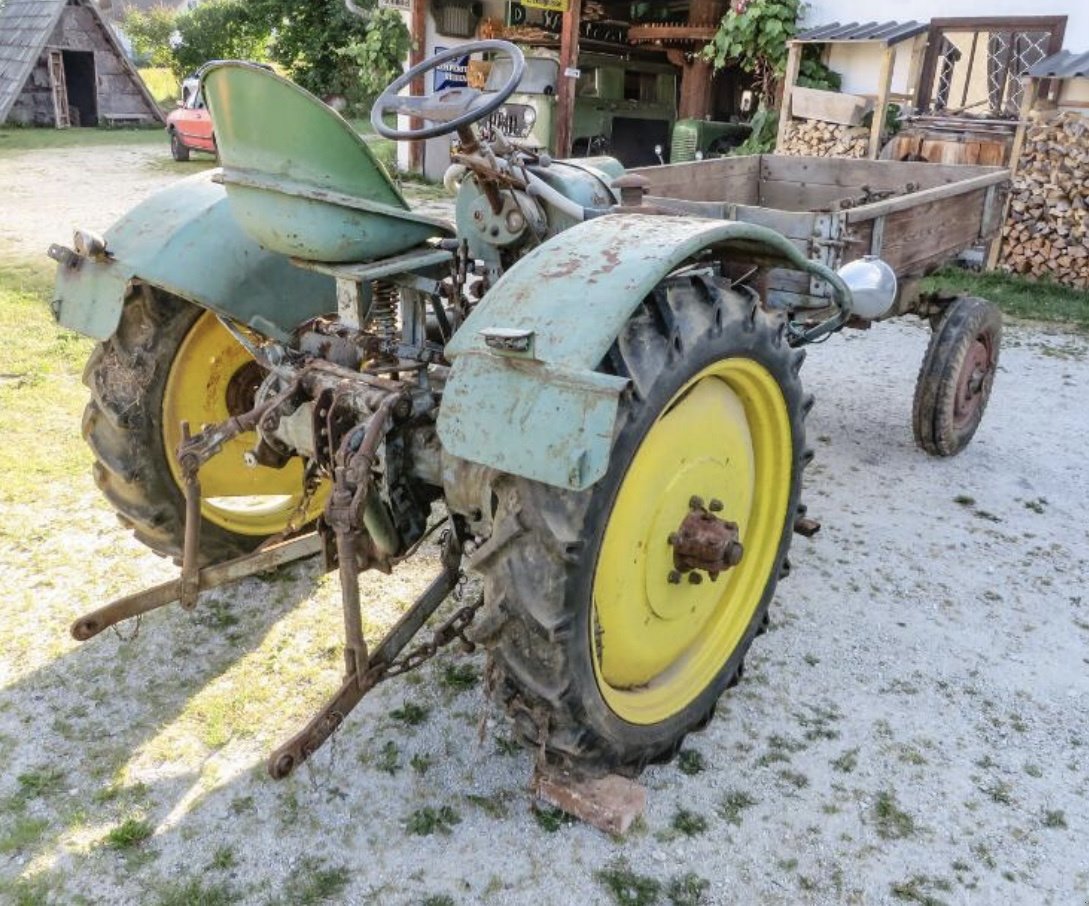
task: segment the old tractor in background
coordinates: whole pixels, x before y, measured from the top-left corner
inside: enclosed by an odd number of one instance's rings
[[[103,236],[79,230],[73,248],[52,247],[59,269],[54,313],[61,324],[100,340],[84,374],[91,394],[83,425],[99,487],[140,542],[181,562],[180,579],[108,604],[72,626],[78,639],[174,600],[192,608],[203,589],[318,551],[339,574],[346,635],[344,684],[306,727],[270,757],[271,775],[283,778],[316,750],[368,690],[458,638],[488,648],[490,687],[527,743],[583,770],[634,769],[675,752],[687,732],[706,723],[763,624],[794,532],[815,530],[800,503],[808,398],[799,382],[805,347],[847,325],[895,313],[896,277],[877,260],[850,261],[842,274],[771,227],[644,198],[646,180],[609,159],[556,161],[496,134],[484,142],[473,127],[503,106],[523,78],[524,58],[514,45],[488,40],[437,55],[392,83],[375,104],[372,123],[382,136],[409,141],[456,131],[460,142],[456,226],[414,213],[367,146],[344,120],[296,85],[253,64],[216,62],[201,74],[223,167],[184,180],[137,206]],[[441,573],[377,645],[363,636],[358,575],[365,568],[390,572],[444,522]],[[420,98],[398,95],[414,78],[472,51],[499,53],[508,59],[506,82],[492,93],[459,88]],[[997,346],[976,357],[959,315],[943,342],[971,355],[972,431],[989,392]],[[413,649],[408,646],[458,583],[464,568],[483,576],[483,598],[459,608]],[[773,303],[762,288],[766,273],[788,273],[814,297]],[[963,369],[949,367],[927,412],[948,419]],[[391,112],[428,124],[404,131],[386,124]],[[826,235],[820,253],[852,246]]]

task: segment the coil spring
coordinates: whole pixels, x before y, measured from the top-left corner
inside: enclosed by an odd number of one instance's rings
[[[370,319],[372,328],[375,334],[385,341],[396,342],[398,338],[398,325],[399,291],[396,285],[386,281],[377,280],[372,283],[372,302]]]

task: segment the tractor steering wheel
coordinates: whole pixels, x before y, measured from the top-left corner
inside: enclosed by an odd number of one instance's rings
[[[380,136],[396,140],[422,140],[454,132],[466,125],[486,117],[499,108],[516,89],[522,78],[525,68],[525,56],[515,44],[501,40],[484,40],[461,45],[444,51],[414,66],[385,88],[371,109],[371,125]],[[400,96],[399,92],[416,79],[436,69],[445,63],[476,53],[492,51],[503,53],[511,59],[513,69],[503,86],[494,94],[467,87],[456,87],[421,96]],[[382,117],[390,112],[419,118],[434,124],[420,129],[395,129],[386,125]],[[487,101],[478,103],[485,96]]]

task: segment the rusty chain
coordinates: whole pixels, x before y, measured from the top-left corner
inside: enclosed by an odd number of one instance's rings
[[[472,653],[476,648],[476,644],[469,639],[465,633],[483,604],[482,592],[472,603],[463,606],[434,631],[430,640],[416,647],[384,668],[380,666],[381,674],[377,681],[382,681],[406,673],[419,667],[435,656],[440,650],[456,640],[460,640],[465,653]],[[452,594],[456,601],[463,601],[468,578],[461,572],[454,590]]]

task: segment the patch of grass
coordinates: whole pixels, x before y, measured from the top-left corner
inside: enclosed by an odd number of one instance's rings
[[[493,819],[503,819],[509,816],[509,811],[506,802],[507,795],[501,793],[497,793],[491,796],[469,794],[465,796],[466,801],[478,808]]]
[[[1024,502],[1024,507],[1038,514],[1044,514],[1048,503],[1047,498],[1041,497],[1036,499],[1027,501]]]
[[[387,740],[380,751],[379,758],[375,766],[380,770],[392,776],[396,775],[402,766],[399,760],[400,754],[397,744],[392,740]]]
[[[418,705],[412,702],[406,701],[400,707],[389,712],[391,718],[410,726],[417,726],[423,723],[427,718],[429,714],[429,709],[423,706]]]
[[[433,894],[428,896],[421,901],[421,906],[456,906],[456,901],[449,894]]]
[[[438,833],[449,835],[452,831],[454,826],[461,822],[461,818],[458,812],[447,804],[438,808],[426,807],[414,811],[407,820],[407,832],[412,835],[423,836],[429,836]]]
[[[890,892],[895,899],[907,902],[917,903],[923,906],[945,906],[945,901],[934,896],[925,889],[933,885],[931,879],[924,875],[916,875],[906,881],[890,884]]]
[[[162,888],[155,906],[230,906],[238,901],[238,897],[230,887],[222,883],[207,885],[199,878],[191,878]]]
[[[104,839],[104,845],[115,849],[124,850],[134,848],[152,836],[153,827],[147,820],[129,818],[120,825],[111,829]]]
[[[879,793],[873,807],[872,812],[878,835],[883,839],[903,839],[915,834],[915,822],[911,815],[900,808],[897,802],[895,794],[892,790],[886,790]]]
[[[82,128],[60,129],[32,128],[0,128],[0,159],[9,153],[66,148],[114,145],[138,145],[161,144],[167,153],[168,140],[164,129],[157,124],[144,128]]]
[[[0,837],[0,854],[7,854],[22,851],[34,845],[41,839],[49,824],[45,819],[28,817],[23,815],[15,818],[11,825]]]
[[[710,882],[694,873],[690,872],[684,875],[670,879],[666,889],[666,895],[672,906],[697,906],[708,901],[706,896],[710,886]]]
[[[557,807],[542,807],[534,806],[532,812],[538,826],[548,833],[555,833],[565,826],[573,825],[576,821],[573,817]]]
[[[619,906],[651,906],[659,901],[662,885],[657,879],[635,873],[626,863],[621,861],[595,873],[595,879],[600,883]]]
[[[853,748],[844,752],[838,757],[830,762],[830,765],[837,771],[844,773],[850,773],[854,771],[858,764],[858,748]]]
[[[17,796],[24,801],[32,799],[47,797],[60,791],[64,783],[65,775],[63,771],[53,768],[39,770],[20,774],[17,779],[19,790]]]
[[[1068,826],[1063,810],[1046,810],[1042,820],[1045,827],[1055,829],[1066,829]]]
[[[218,847],[215,851],[209,864],[212,869],[226,871],[236,867],[238,863],[236,854],[233,848],[227,845]]]
[[[778,772],[779,778],[789,785],[797,789],[803,789],[809,785],[809,778],[803,773],[784,769]]]
[[[689,776],[693,776],[702,772],[705,768],[705,760],[702,754],[696,750],[686,749],[680,752],[677,759],[677,765],[679,770],[683,773]]]
[[[954,502],[962,506],[969,507],[974,506],[976,502],[975,498],[969,495],[959,494],[953,498]]]
[[[431,756],[418,753],[413,755],[410,761],[410,765],[412,769],[416,774],[421,776],[426,774],[432,763]]]
[[[11,880],[0,878],[0,901],[9,906],[40,906],[48,901],[50,890],[50,879],[45,874],[29,878],[18,878]]]
[[[1089,292],[1066,288],[1047,281],[1033,281],[1000,272],[976,273],[953,267],[947,267],[924,279],[921,286],[922,292],[937,292],[947,295],[963,293],[988,299],[1000,307],[1002,311],[1015,317],[1072,324],[1084,329],[1089,328]]]
[[[442,673],[441,682],[446,688],[456,693],[464,692],[476,686],[479,680],[479,675],[475,667],[471,663],[447,665]]]
[[[736,826],[740,826],[742,822],[742,812],[759,802],[746,791],[740,790],[734,790],[727,793],[721,801],[718,810],[719,815],[724,818],[727,822]]]
[[[1013,802],[1012,787],[1009,783],[1003,782],[996,782],[986,787],[981,787],[981,792],[985,793],[993,802],[1003,805],[1011,805]]]
[[[330,867],[318,859],[305,858],[287,879],[283,887],[283,901],[290,906],[315,906],[322,903],[333,902],[340,902],[340,895],[348,885],[351,879],[351,871],[344,866]]]
[[[499,735],[497,734],[494,738],[497,753],[504,756],[513,756],[524,750],[515,738]]]
[[[676,831],[685,836],[692,837],[700,835],[708,829],[708,821],[703,815],[680,807],[675,813],[671,822],[671,827]]]
[[[157,104],[164,108],[172,108],[180,97],[180,86],[177,79],[169,68],[163,67],[142,67],[139,71],[141,77]]]

